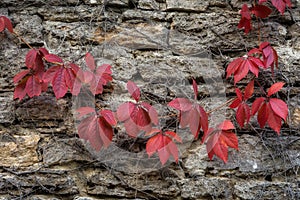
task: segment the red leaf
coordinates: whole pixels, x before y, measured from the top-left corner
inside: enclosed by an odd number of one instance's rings
[[[102,117],[103,115],[103,117],[107,122],[109,124],[112,126],[115,126],[117,123],[117,119],[116,121],[115,115],[112,111],[108,110],[101,110],[100,113]]]
[[[132,81],[128,81],[127,83],[127,87],[128,91],[134,99],[138,102],[140,97],[140,90],[138,86],[133,82]]]
[[[288,108],[287,104],[283,101],[279,99],[275,98],[271,98],[269,101],[270,106],[273,112],[281,118],[286,121],[288,114]]]
[[[176,145],[172,140],[172,139],[167,136],[163,135],[160,131],[160,133],[154,136],[149,139],[146,145],[146,150],[149,157],[153,155],[156,151],[158,153],[160,160],[163,166],[166,163],[170,156],[171,154],[177,163],[178,161],[178,149]]]
[[[234,133],[230,132],[223,131],[221,136],[223,141],[223,143],[224,141],[226,145],[232,148],[239,150],[238,147],[238,139],[236,135]]]
[[[131,120],[133,120],[133,121],[137,126],[144,127],[150,124],[151,122],[151,120],[148,112],[146,112],[148,111],[142,108],[144,107],[136,106],[135,105],[135,109],[131,112],[133,113],[130,113]]]
[[[10,19],[6,18],[8,17],[3,16],[2,17],[4,20],[5,25],[8,31],[12,33],[14,32],[13,29],[12,23],[11,23]]]
[[[98,120],[100,132],[100,136],[104,147],[107,148],[110,144],[112,140],[113,136],[113,130],[112,126],[108,123],[104,117],[100,117]]]
[[[89,141],[94,149],[98,151],[103,147],[108,147],[112,140],[113,134],[113,130],[109,123],[102,117],[98,118],[94,111],[94,114],[86,118],[81,121],[78,127],[78,131],[79,137]],[[86,111],[93,111],[89,107]],[[85,111],[84,109],[83,112],[85,112]]]
[[[189,111],[183,112],[184,111],[180,111],[179,115],[180,123],[181,128],[184,128],[189,125],[190,121],[190,119],[189,115],[190,115]]]
[[[291,7],[292,5],[290,0],[272,0],[272,5],[273,3],[274,7],[276,7],[281,14],[283,15],[287,4],[288,7]]]
[[[262,67],[264,66],[263,62],[258,58],[250,56],[249,58],[249,62],[245,64],[249,65],[248,66],[250,71],[258,77],[259,70],[259,66]]]
[[[29,69],[22,71],[16,75],[15,76],[13,79],[14,83],[16,84],[17,83],[27,75],[30,71]]]
[[[206,147],[210,160],[212,160],[213,156],[215,155],[221,159],[226,163],[228,159],[228,147],[230,147],[238,150],[238,140],[235,134],[231,132],[226,131],[227,128],[232,129],[233,124],[229,121],[227,120],[216,127],[218,127],[217,131],[212,128],[207,132],[210,134],[203,137],[207,138],[209,135],[209,139],[207,140]]]
[[[232,74],[234,74],[240,66],[244,59],[245,58],[242,57],[238,58],[229,63],[227,68],[226,71],[227,72],[226,79]]]
[[[166,163],[170,156],[170,153],[167,148],[168,147],[164,147],[162,148],[158,150],[157,150],[160,160],[163,166],[165,163]]]
[[[0,32],[1,32],[5,29],[5,25],[6,26],[3,18],[1,15],[0,20]]]
[[[251,12],[258,17],[262,18],[266,18],[267,17],[271,14],[272,10],[268,7],[263,5],[258,5],[254,6],[252,9],[251,7]]]
[[[35,68],[36,60],[38,53],[38,51],[34,49],[31,49],[26,55],[25,62],[26,66],[30,69],[34,69]]]
[[[250,50],[247,54],[248,56],[252,56],[254,54],[261,54],[262,53],[258,48],[254,48]]]
[[[207,142],[206,147],[208,154],[210,160],[212,160],[213,156],[215,155],[225,162],[226,163],[227,163],[228,157],[228,148],[227,146],[222,144],[223,143],[218,140],[219,138],[219,134],[214,134],[213,136],[209,138]]]
[[[234,74],[234,82],[235,84],[245,77],[248,74],[249,70],[257,76],[258,76],[259,70],[259,66],[263,66],[263,64],[261,60],[252,56],[243,56],[245,57],[241,57],[234,60],[230,63],[229,64],[226,71],[227,71],[227,75],[226,78],[227,78],[232,74]]]
[[[166,147],[168,152],[172,155],[176,163],[178,163],[179,155],[178,157],[179,152],[177,147],[175,143],[172,141],[170,141],[167,145]],[[161,162],[163,166],[165,163]],[[157,153],[160,155],[160,152]]]
[[[243,19],[244,18],[251,20],[251,13],[249,9],[247,4],[243,4],[242,8],[240,12],[240,13]]]
[[[202,129],[204,133],[208,131],[208,115],[203,108],[199,105],[199,110],[198,110],[200,114],[200,121]]]
[[[133,137],[136,137],[137,135],[140,131],[144,131],[147,133],[151,131],[152,129],[152,124],[158,124],[158,118],[157,113],[153,107],[149,104],[145,103],[139,104],[140,103],[135,104],[131,102],[127,102],[125,103],[120,105],[117,110],[117,116],[119,120],[120,121],[124,121],[124,125],[128,134]]]
[[[97,85],[96,81],[95,74],[89,71],[81,71],[83,72],[83,76],[81,77],[80,75],[79,77],[82,81],[82,82],[86,83],[90,83],[90,85],[92,93],[94,94],[97,92],[95,92]],[[92,81],[93,83],[92,85],[91,83]]]
[[[194,138],[197,138],[200,130],[202,126],[202,130],[205,132],[206,132],[208,128],[208,116],[204,109],[199,105],[197,104],[193,104],[195,105],[192,105],[191,109],[185,112],[181,111],[179,116],[181,128],[185,128],[188,124],[191,132],[194,136]]]
[[[252,28],[251,21],[251,19],[244,18],[242,17],[238,25],[238,28],[242,29],[243,27],[244,29],[245,34],[248,34]]]
[[[77,115],[77,118],[80,118],[88,114],[93,113],[94,113],[94,115],[96,114],[95,109],[96,108],[88,107],[81,107],[76,110],[76,112],[80,113]]]
[[[44,57],[44,56],[49,54],[48,50],[44,48],[39,48],[38,50],[42,57]]]
[[[189,125],[191,133],[193,134],[195,139],[197,138],[200,131],[201,126],[200,119],[200,115],[196,108],[194,106],[189,112]]]
[[[268,110],[269,114],[268,119],[267,121],[271,129],[272,128],[276,133],[277,131],[278,136],[280,134],[281,124],[281,118],[272,111],[272,109],[270,109]]]
[[[25,87],[26,92],[31,99],[34,96],[39,96],[41,93],[42,89],[41,84],[38,78],[34,76],[30,76],[27,81],[26,84],[26,89]]]
[[[135,107],[135,105],[131,102],[127,102],[122,104],[118,107],[117,112],[117,117],[119,121],[124,121],[130,118],[130,115],[133,111]]]
[[[50,68],[44,73],[43,78],[43,80],[46,82],[52,82],[54,77],[57,72],[61,67],[62,66],[54,66]]]
[[[52,83],[54,93],[57,99],[61,98],[62,97],[67,93],[68,89],[66,84],[65,75],[65,68],[62,67],[58,69],[53,78]]]
[[[193,87],[194,95],[194,99],[197,100],[198,91],[198,87],[196,82],[193,78]]]
[[[182,143],[182,141],[181,137],[174,132],[172,131],[166,131],[165,134],[169,136],[171,136],[171,138],[172,138],[181,143]]]
[[[264,97],[260,97],[256,99],[255,100],[252,105],[252,115],[255,115],[257,111],[258,111],[262,104],[265,100],[265,98]]]
[[[149,157],[153,155],[157,150],[162,148],[164,145],[163,134],[159,133],[161,134],[158,134],[150,138],[147,142],[146,147],[146,151]]]
[[[269,107],[268,109],[269,105],[267,103],[263,103],[259,110],[258,111],[257,120],[261,128],[263,128],[265,125],[267,121],[269,116],[269,111],[268,113]]]
[[[278,69],[278,56],[276,51],[268,42],[265,42],[261,43],[259,48],[263,55],[263,58],[264,68],[267,68],[271,66],[272,74],[274,73],[274,67],[275,65]]]
[[[274,84],[269,88],[267,95],[269,97],[274,94],[278,92],[283,87],[285,83],[281,82],[278,82]]]
[[[250,81],[252,82],[249,82],[245,89],[244,96],[244,100],[248,100],[252,95],[254,91],[254,80]]]
[[[92,94],[96,95],[97,94],[101,94],[103,91],[103,86],[107,84],[108,82],[112,80],[111,73],[111,66],[107,64],[101,65],[103,66],[98,67],[95,73],[94,72],[78,70],[77,76],[81,81],[82,82],[89,85],[89,88],[92,93]],[[78,93],[79,93],[81,85],[77,80],[76,83],[76,88],[75,92]]]
[[[243,95],[239,88],[237,88],[235,89],[237,97],[240,101],[243,101]]]
[[[71,91],[72,95],[77,96],[80,92],[82,85],[82,84],[79,78],[78,79],[78,75],[75,79],[73,87]],[[80,74],[79,70],[78,73],[76,74],[77,76],[79,72]]]
[[[98,122],[98,119],[96,115],[92,115],[92,116],[86,118],[81,121],[78,127],[78,133],[79,137],[86,140],[90,142],[91,146],[97,151],[101,150],[103,144],[102,140],[100,136],[100,130]]]
[[[158,125],[159,121],[158,116],[158,114],[155,108],[149,104],[144,102],[142,102],[141,105],[148,111],[149,115],[150,118],[153,124]]]
[[[49,54],[44,56],[45,60],[51,63],[57,64],[59,65],[63,65],[63,60],[58,56],[54,54]]]
[[[42,79],[45,69],[44,61],[43,60],[41,55],[39,54],[37,54],[36,57],[35,62],[32,69],[34,70],[34,74],[38,75],[40,79]]]
[[[6,27],[7,29],[7,30],[11,33],[15,32],[13,31],[13,27],[11,22],[10,19],[4,16],[0,16],[0,32],[2,32]]]
[[[112,75],[111,66],[108,64],[104,64],[100,66],[99,66],[96,71],[96,76],[99,77],[99,81],[102,85],[106,85],[109,81],[112,81],[111,73]]]
[[[93,71],[96,67],[94,58],[88,51],[85,56],[85,60],[88,67]]]
[[[25,90],[27,79],[24,80],[24,79],[15,87],[14,94],[14,99],[20,98],[18,99],[22,100],[26,95],[26,90]]]
[[[231,108],[236,108],[243,102],[237,98],[228,106]]]
[[[137,137],[140,131],[141,131],[140,127],[139,127],[130,119],[131,120],[126,120],[124,124],[124,126],[128,135],[132,137]]]
[[[192,105],[191,101],[185,98],[177,98],[168,103],[168,107],[169,106],[176,109],[184,112],[185,111],[189,111],[192,107],[193,103]]]
[[[233,124],[230,120],[226,120],[224,121],[220,124],[217,126],[219,130],[230,130],[235,129],[234,125]]]
[[[68,63],[68,68],[65,68],[65,75],[66,85],[69,89],[70,88],[72,94],[75,95],[79,93],[77,93],[77,89],[76,87],[74,91],[73,90],[74,87],[77,74],[80,68],[76,64],[70,63],[69,65]],[[77,87],[77,85],[75,86]]]
[[[249,106],[247,104],[243,103],[244,104],[241,104],[238,108],[236,112],[236,117],[237,121],[241,128],[243,128],[245,122],[248,123],[250,119],[251,115]]]

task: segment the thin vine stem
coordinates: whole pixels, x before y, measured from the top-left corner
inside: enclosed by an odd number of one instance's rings
[[[17,33],[15,32],[13,32],[14,35],[24,43],[31,49],[34,49],[26,40]]]
[[[233,101],[235,98],[233,98],[226,101],[226,102],[219,106],[207,112],[209,114],[214,112],[215,111],[220,109]]]

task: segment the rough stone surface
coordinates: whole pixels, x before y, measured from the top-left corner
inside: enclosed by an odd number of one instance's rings
[[[0,149],[1,153],[0,158],[0,167],[23,167],[32,166],[40,161],[37,153],[38,143],[40,141],[40,137],[38,133],[35,133],[30,130],[26,129],[14,130],[16,131],[4,129],[0,128]]]
[[[213,110],[235,95],[231,79],[225,80],[225,68],[230,61],[258,45],[257,33],[260,28],[260,41],[268,40],[279,53],[279,69],[275,71],[275,79],[271,77],[270,72],[263,72],[260,79],[267,88],[276,80],[287,82],[278,95],[289,104],[289,117],[279,136],[268,128],[260,129],[255,119],[251,121],[255,130],[250,126],[237,130],[239,142],[239,151],[229,150],[229,158],[226,164],[214,157],[212,161],[208,159],[205,145],[199,145],[200,141],[194,141],[187,129],[178,130],[178,134],[183,137],[183,143],[179,145],[180,157],[179,163],[169,162],[163,169],[159,163],[159,158],[154,156],[149,159],[145,151],[145,141],[141,139],[135,141],[124,134],[124,127],[116,126],[113,144],[100,152],[93,151],[88,143],[78,138],[76,127],[78,123],[74,115],[76,107],[81,104],[87,105],[94,101],[88,95],[73,99],[70,94],[60,100],[56,100],[51,89],[39,97],[25,98],[21,101],[13,100],[14,85],[12,79],[21,69],[25,69],[25,58],[28,47],[6,31],[0,35],[0,199],[56,199],[92,200],[97,199],[256,199],[300,199],[299,183],[300,149],[300,10],[299,1],[292,1],[294,6],[282,15],[274,11],[269,19],[261,20],[260,25],[253,19],[253,31],[246,35],[237,27],[240,17],[238,12],[243,4],[250,1],[198,0],[56,0],[51,1],[37,0],[24,1],[18,0],[0,0],[0,14],[8,16],[12,21],[15,31],[20,35],[33,47],[45,47],[52,53],[58,54],[65,60],[84,66],[83,57],[87,51],[91,52],[99,66],[104,63],[112,64],[114,82],[95,100],[104,107],[114,110],[122,103],[131,99],[125,87],[128,80],[135,81],[142,89],[142,100],[148,101],[157,108],[162,116],[169,116],[171,111],[164,106],[175,97],[193,97],[191,82],[192,77],[196,79],[199,85],[199,100],[206,110]],[[227,117],[234,120],[232,111],[225,108],[211,113],[211,125]],[[168,120],[163,119],[160,124],[169,124]],[[247,80],[242,80],[241,84],[246,84]]]

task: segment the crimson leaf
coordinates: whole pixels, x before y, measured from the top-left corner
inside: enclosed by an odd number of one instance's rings
[[[152,128],[152,124],[158,125],[158,116],[157,112],[154,107],[147,103],[143,102],[141,103],[125,102],[118,107],[117,112],[117,116],[119,120],[119,121],[124,122],[125,129],[129,136],[136,137],[140,131],[144,131],[149,132]]]
[[[269,98],[271,95],[277,92],[282,88],[283,84],[283,83],[279,82],[272,85],[269,90],[268,93],[268,98],[261,97],[256,99],[253,103],[252,106],[252,115],[255,115],[257,112],[257,120],[261,128],[263,128],[267,122],[269,126],[279,134],[280,134],[281,125],[282,123],[282,118],[285,122],[286,121],[288,114],[288,108],[287,104],[283,101],[279,99],[275,98]]]
[[[127,88],[129,93],[131,94],[132,98],[133,98],[138,102],[140,98],[140,90],[137,85],[133,82],[132,81],[128,81],[127,84]]]
[[[168,103],[168,107],[169,106],[176,109],[180,111],[179,117],[180,121],[180,124],[182,128],[189,126],[191,132],[194,136],[194,138],[197,138],[199,134],[201,127],[205,133],[208,129],[208,115],[205,111],[200,105],[196,103],[192,103],[190,100],[183,98],[177,98]]]
[[[103,147],[106,148],[109,146],[112,140],[113,136],[113,130],[112,126],[116,124],[116,120],[112,111],[108,110],[101,110],[101,111],[97,113],[95,109],[90,107],[82,107],[76,110],[79,113],[78,118],[81,118],[86,115],[90,115],[83,119],[80,123],[78,127],[78,131],[79,137],[88,141],[89,141],[91,145],[95,150],[100,151]]]
[[[153,155],[156,151],[158,153],[160,160],[163,166],[166,163],[170,156],[171,154],[177,163],[178,161],[178,149],[176,145],[173,141],[172,138],[176,139],[177,141],[181,142],[181,139],[175,132],[171,131],[167,131],[163,134],[161,130],[159,130],[159,134],[157,134],[152,137],[147,141],[146,148],[147,153],[149,157]]]
[[[238,139],[236,135],[230,130],[235,128],[234,127],[231,121],[225,120],[224,122],[219,125],[218,125],[216,129],[212,128],[209,129],[207,133],[203,136],[202,142],[206,141],[206,147],[208,154],[209,159],[212,160],[213,156],[215,155],[225,162],[225,164],[228,160],[228,147],[230,147],[238,150]]]
[[[5,28],[11,33],[15,32],[13,31],[13,27],[11,22],[10,19],[4,16],[0,16],[0,32],[2,32]]]
[[[263,5],[255,5],[255,6],[251,8],[251,12],[258,17],[262,18],[266,18],[267,17],[271,14],[272,10],[268,7]]]
[[[250,32],[249,31],[252,29],[251,22],[251,13],[247,5],[248,4],[243,4],[242,9],[240,13],[241,13],[241,19],[238,25],[238,28],[244,28],[244,30],[246,34]]]
[[[234,74],[234,82],[235,84],[245,77],[248,74],[249,70],[257,77],[258,77],[259,70],[259,66],[264,66],[261,60],[255,57],[251,56],[243,56],[245,57],[241,57],[234,60],[230,63],[229,64],[226,70],[227,74],[226,78],[227,78],[232,74]]]

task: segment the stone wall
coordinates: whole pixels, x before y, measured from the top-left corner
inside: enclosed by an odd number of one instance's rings
[[[73,118],[74,105],[83,99],[75,99],[68,95],[64,98],[56,101],[51,89],[40,96],[20,101],[13,100],[14,85],[12,79],[24,66],[24,59],[29,47],[7,33],[0,33],[0,195],[1,199],[174,199],[300,199],[299,185],[300,145],[300,2],[293,0],[293,8],[281,16],[275,10],[270,18],[261,22],[261,40],[269,40],[280,55],[279,68],[276,72],[276,79],[287,83],[279,96],[287,101],[290,110],[288,123],[284,125],[280,137],[268,129],[254,129],[250,127],[237,131],[239,142],[239,151],[230,151],[229,160],[227,164],[215,158],[210,162],[207,156],[205,146],[186,138],[185,143],[180,146],[181,158],[178,164],[170,163],[163,168],[157,166],[157,157],[150,161],[137,152],[143,152],[144,144],[134,145],[132,139],[124,137],[123,127],[117,127],[115,145],[99,153],[95,152],[84,142],[77,137],[74,116]],[[232,80],[224,81],[225,67],[232,58],[243,55],[248,50],[257,45],[257,26],[254,22],[255,30],[247,35],[237,28],[239,17],[238,11],[244,2],[237,0],[211,0],[207,1],[193,0],[54,0],[0,0],[0,14],[8,16],[12,21],[16,32],[23,36],[28,43],[35,47],[45,47],[51,52],[59,55],[66,60],[82,65],[85,53],[89,51],[94,55],[98,63],[108,63],[112,65],[114,81],[97,100],[103,105],[115,109],[117,105],[129,99],[125,86],[127,80],[133,80],[143,88],[143,99],[157,106],[164,104],[176,96],[192,96],[190,81],[193,76],[198,81],[201,102],[208,110],[212,110],[234,95]],[[222,116],[232,117],[232,111],[221,109],[213,114],[211,123],[215,123]],[[271,82],[265,81],[265,87],[269,86]],[[183,130],[183,135],[188,135],[187,130]],[[162,107],[160,112],[166,112]]]

